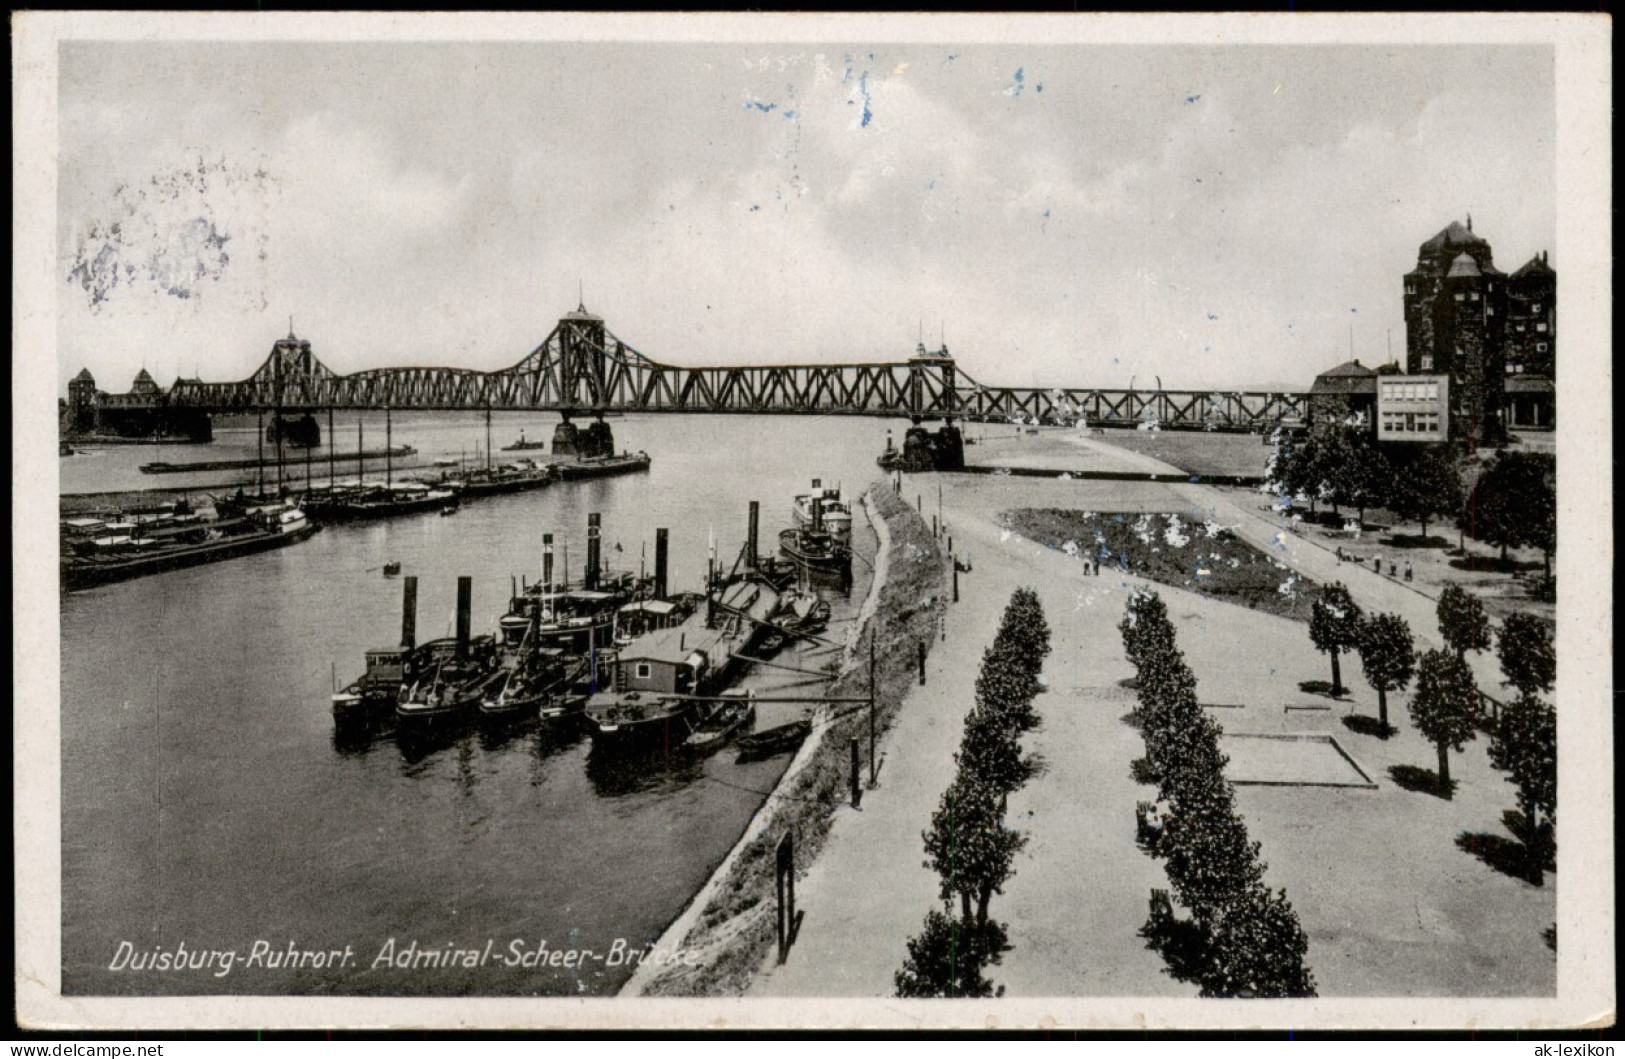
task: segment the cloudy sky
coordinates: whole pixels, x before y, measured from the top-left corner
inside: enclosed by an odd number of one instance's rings
[[[88,366],[104,389],[122,390],[143,364],[165,386],[179,373],[226,380],[248,375],[292,323],[335,371],[419,363],[494,369],[520,360],[584,294],[618,337],[657,359],[683,364],[894,359],[943,334],[965,371],[986,384],[1144,385],[1301,387],[1353,348],[1369,364],[1404,346],[1400,283],[1422,240],[1468,213],[1507,271],[1554,244],[1555,117],[1553,52],[1547,47],[1281,47],[569,44],[214,44],[64,43],[59,57],[59,379]]]

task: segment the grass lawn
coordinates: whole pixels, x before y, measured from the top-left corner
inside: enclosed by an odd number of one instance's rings
[[[1160,583],[1195,591],[1212,598],[1307,622],[1318,587],[1214,523],[1192,523],[1178,513],[1120,514],[1073,510],[1022,508],[1001,513],[1002,524],[1028,539],[1068,553],[1098,558],[1104,570],[1124,569]]]

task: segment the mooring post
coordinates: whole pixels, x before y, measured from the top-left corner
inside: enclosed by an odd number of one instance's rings
[[[917,513],[923,513],[923,495],[917,493]]]
[[[775,880],[776,884],[777,914],[778,963],[782,965],[786,960],[794,929],[794,870],[792,833],[786,832],[779,841],[776,848]]]
[[[868,673],[869,687],[869,785],[872,789],[876,784],[876,694],[875,643],[872,628],[869,640],[869,669]]]
[[[925,667],[926,649],[924,642],[917,643],[918,667],[918,678],[920,686],[924,686],[926,682],[926,671]]]
[[[938,516],[934,514],[932,520],[933,539],[940,539],[939,534]]]
[[[860,761],[859,742],[856,737],[852,737],[849,741],[851,803],[854,809],[859,807],[861,797],[860,774]]]
[[[953,564],[953,601],[956,603],[960,601],[959,574],[959,566],[956,560]]]
[[[947,554],[952,555],[953,553],[953,538],[951,534],[946,537],[947,547]]]

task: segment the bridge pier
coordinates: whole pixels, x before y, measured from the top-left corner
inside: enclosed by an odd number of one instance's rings
[[[926,427],[920,417],[914,417],[912,426],[907,430],[901,450],[891,449],[888,436],[888,452],[880,458],[883,466],[911,473],[930,471],[957,471],[965,469],[963,434],[951,419],[934,433]]]
[[[562,413],[563,420],[555,429],[551,450],[555,455],[579,458],[590,458],[613,455],[615,451],[615,441],[611,427],[599,416],[582,430],[571,421],[571,413]]]

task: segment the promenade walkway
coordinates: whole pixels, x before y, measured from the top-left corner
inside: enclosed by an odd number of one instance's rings
[[[944,523],[975,571],[961,577],[962,602],[948,609],[945,639],[930,654],[927,685],[911,694],[885,743],[879,789],[866,793],[861,810],[842,809],[825,850],[796,888],[806,921],[786,965],[765,965],[750,994],[789,997],[890,996],[908,941],[937,902],[936,877],[925,865],[920,836],[948,783],[980,658],[1015,587],[1036,587],[1052,627],[1053,650],[1044,673],[1049,687],[1036,701],[1044,726],[1023,741],[1043,770],[1010,799],[1010,822],[1030,838],[1004,894],[994,897],[992,913],[1009,927],[1012,948],[988,974],[1014,997],[1194,996],[1194,987],[1169,978],[1138,936],[1150,889],[1167,886],[1164,874],[1133,842],[1134,804],[1154,795],[1131,779],[1130,763],[1144,753],[1138,731],[1124,722],[1134,699],[1118,682],[1131,675],[1117,629],[1127,593],[1144,582],[1116,571],[1086,578],[1078,561],[1003,530],[998,513],[1018,506],[1110,511],[1201,511],[1313,580],[1344,580],[1364,608],[1402,613],[1424,645],[1437,640],[1432,600],[1278,528],[1217,491],[1176,481],[1165,484],[942,475]],[[1376,788],[1238,787],[1238,805],[1269,866],[1268,883],[1286,889],[1310,938],[1309,960],[1324,996],[1548,996],[1555,987],[1555,965],[1539,934],[1555,917],[1555,886],[1540,888],[1502,874],[1455,845],[1462,832],[1501,833],[1500,813],[1514,804],[1512,788],[1488,766],[1483,738],[1451,760],[1459,788],[1450,802],[1401,786],[1390,777],[1392,767],[1432,770],[1435,752],[1408,726],[1405,695],[1390,695],[1390,718],[1402,731],[1389,741],[1350,732],[1341,721],[1350,711],[1374,717],[1377,703],[1352,657],[1343,662],[1353,701],[1331,704],[1299,691],[1298,683],[1330,676],[1302,624],[1164,585],[1162,592],[1199,686],[1230,741],[1250,735],[1334,737],[1376,783]],[[1040,461],[1147,469],[1158,463],[1084,438],[1067,437],[1081,452],[1039,452]],[[918,487],[931,514],[937,478],[905,479],[905,492]],[[1476,664],[1486,688],[1497,679],[1490,661]]]

